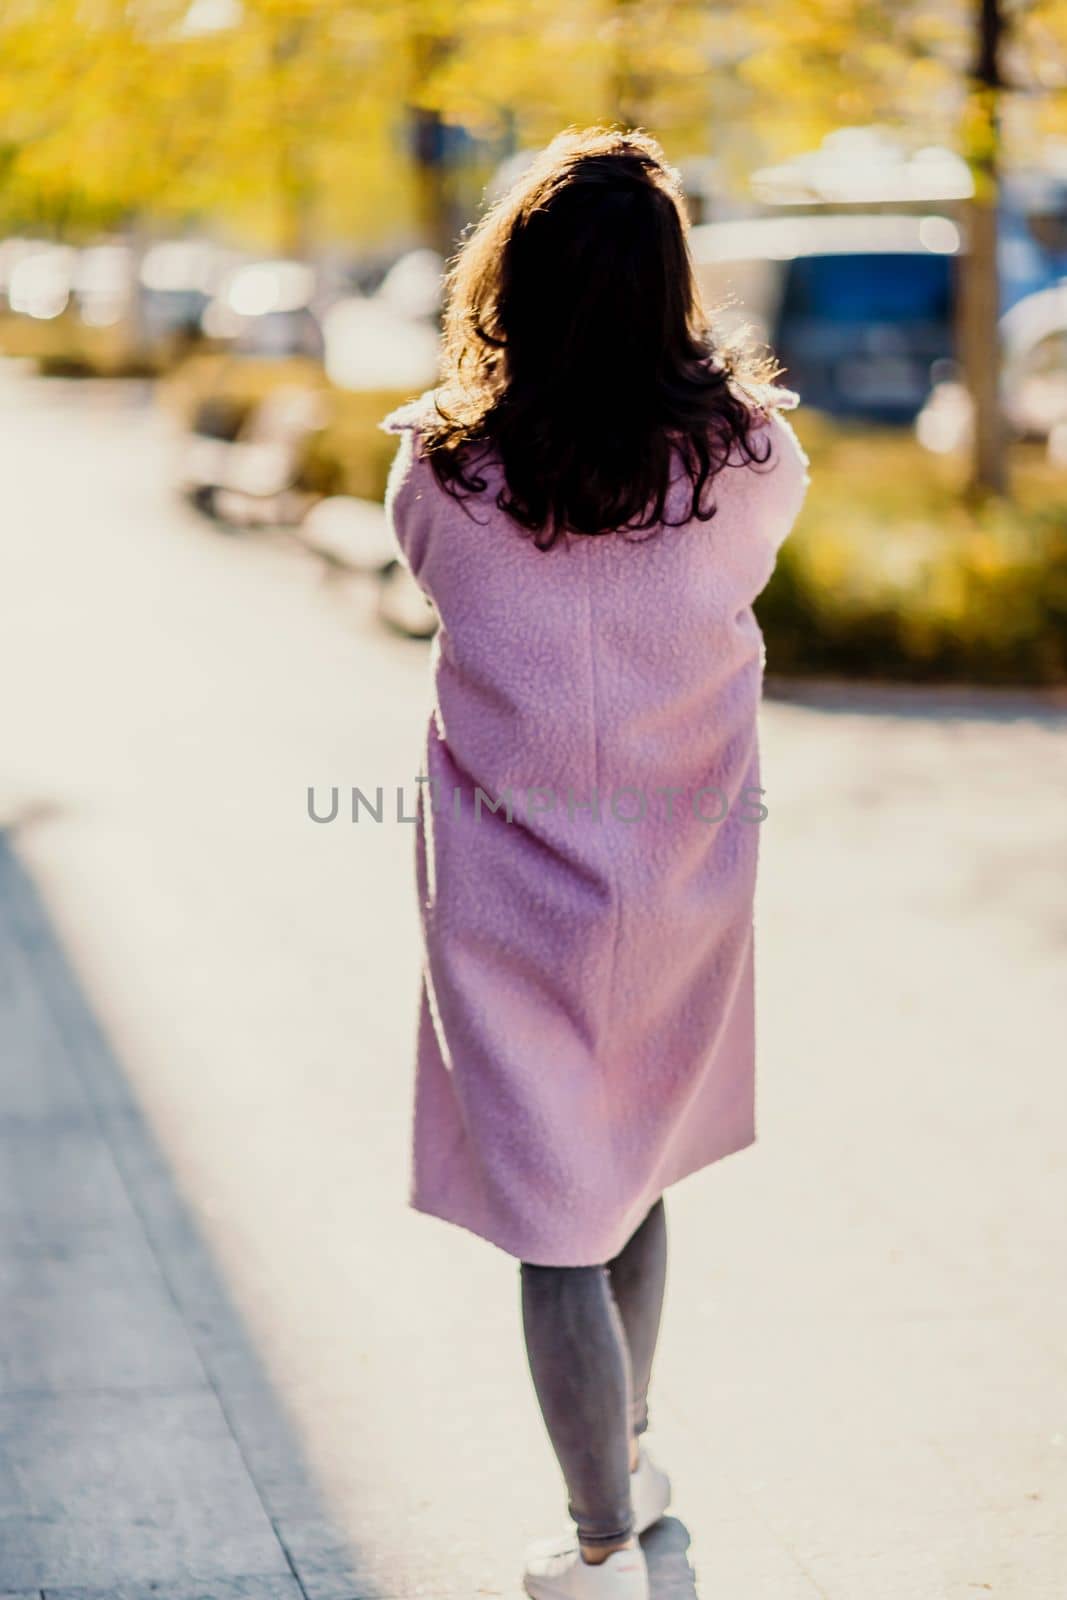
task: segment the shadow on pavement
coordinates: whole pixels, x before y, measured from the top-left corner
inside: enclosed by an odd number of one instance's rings
[[[833,713],[945,721],[956,720],[1001,723],[1030,721],[1054,728],[1067,723],[1067,690],[1023,690],[947,685],[914,685],[903,683],[784,678],[769,673],[766,680],[767,698]]]
[[[12,849],[11,834],[0,832],[0,1298],[6,1309],[0,1328],[0,1592],[45,1590],[50,1600],[195,1600],[374,1600],[378,1589],[358,1554],[338,1532],[301,1457],[301,1450],[150,1132],[56,938],[34,884]]]
[[[697,1594],[695,1574],[687,1555],[691,1540],[688,1528],[676,1517],[665,1517],[644,1536],[641,1541],[648,1564],[652,1600],[694,1600]]]

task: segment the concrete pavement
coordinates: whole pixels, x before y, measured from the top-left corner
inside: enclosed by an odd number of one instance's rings
[[[64,1600],[87,1600],[88,1595],[146,1595],[163,1581],[169,1594],[201,1592],[250,1600],[299,1600],[300,1592],[269,1505],[268,1462],[242,1448],[240,1416],[249,1388],[265,1401],[256,1362],[162,1161],[52,935],[33,888],[6,841],[0,843],[0,964],[3,1067],[0,1121],[0,1280],[6,1309],[0,1339],[0,1433],[4,1471],[0,1519],[0,1568],[5,1586]],[[299,1449],[290,1440],[280,1456],[290,1473]]]
[[[421,733],[426,653],[373,627],[371,590],[323,569],[283,537],[228,538],[173,504],[165,491],[167,442],[157,419],[116,392],[10,381],[0,395],[7,462],[0,590],[17,598],[0,640],[3,1000],[1,1265],[9,1311],[0,1330],[0,1590],[223,1596],[302,1592],[310,1600],[513,1595],[522,1542],[558,1525],[563,1502],[522,1363],[514,1262],[405,1208],[407,1120],[417,967],[410,827],[310,824],[306,785],[411,783]],[[1060,1599],[1067,1562],[1067,1295],[1061,1266],[1067,1178],[1062,1145],[1067,736],[1064,710],[1030,701],[854,691],[769,703],[764,726],[767,803],[760,905],[760,1144],[672,1192],[669,1303],[653,1397],[656,1440],[676,1479],[678,1513],[654,1546],[657,1593],[744,1600]]]

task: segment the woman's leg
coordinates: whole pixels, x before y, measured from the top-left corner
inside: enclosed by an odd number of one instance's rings
[[[660,1197],[619,1255],[604,1267],[558,1268],[522,1264],[522,1308],[529,1362],[541,1410],[569,1491],[571,1510],[583,1549],[593,1553],[619,1547],[632,1533],[629,1475],[636,1462],[636,1437],[647,1428],[647,1393],[661,1317],[665,1283],[667,1243],[664,1203]]]
[[[569,1492],[570,1513],[576,1524],[582,1552],[593,1560],[625,1545],[634,1533],[630,1493],[630,1437],[632,1404],[630,1362],[623,1324],[613,1296],[607,1266],[548,1268],[524,1263],[521,1267],[522,1312],[529,1364],[542,1414]]]
[[[608,1264],[611,1285],[625,1331],[631,1363],[632,1382],[631,1429],[635,1438],[648,1428],[647,1394],[661,1318],[666,1275],[667,1239],[664,1202],[661,1196],[617,1257]],[[636,1465],[636,1447],[634,1443],[630,1465]]]

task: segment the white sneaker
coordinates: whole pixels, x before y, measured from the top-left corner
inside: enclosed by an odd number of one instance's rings
[[[639,1545],[614,1552],[601,1563],[593,1564],[584,1561],[576,1544],[572,1541],[567,1548],[552,1548],[530,1557],[524,1575],[524,1587],[531,1600],[650,1600],[649,1580],[645,1557]]]
[[[631,1474],[631,1500],[634,1516],[634,1530],[637,1535],[642,1534],[655,1524],[667,1511],[671,1498],[671,1486],[669,1477],[650,1457],[642,1446],[639,1451],[639,1461],[637,1469]]]

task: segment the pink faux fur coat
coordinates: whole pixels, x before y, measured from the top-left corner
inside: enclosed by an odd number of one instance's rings
[[[418,445],[429,395],[387,417],[383,427],[401,435],[386,505],[402,556],[441,616],[432,654],[432,702],[418,812],[417,876],[423,934],[423,978],[417,1040],[412,1203],[536,1264],[587,1265],[611,1259],[667,1186],[754,1141],[753,904],[761,808],[757,724],[764,646],[752,609],[805,495],[808,460],[779,409],[761,417],[757,436],[773,446],[768,466],[729,465],[714,481],[718,512],[710,522],[663,528],[635,543],[618,536],[571,538],[543,554],[495,504],[503,469],[486,466],[487,490],[463,507],[441,489]],[[796,395],[778,390],[777,406],[795,405]]]

